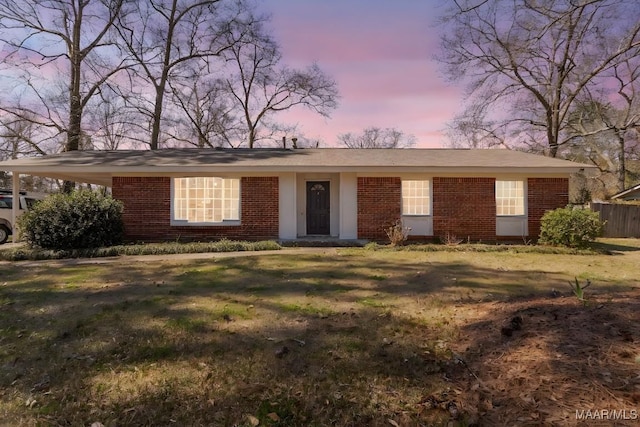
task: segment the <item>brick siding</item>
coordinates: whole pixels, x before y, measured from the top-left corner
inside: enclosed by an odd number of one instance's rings
[[[113,197],[124,202],[125,238],[130,241],[209,240],[224,238],[253,240],[277,239],[279,234],[279,189],[277,177],[242,177],[241,182],[241,226],[212,226],[206,227],[170,226],[171,202],[170,197],[171,179],[167,177],[113,177]],[[433,177],[433,229],[435,238],[444,238],[449,234],[461,239],[492,241],[498,240],[496,233],[495,178],[453,178]],[[357,208],[358,238],[382,241],[388,240],[384,230],[401,217],[401,179],[397,177],[359,177],[357,184]],[[528,178],[528,221],[529,237],[535,239],[539,234],[541,217],[548,210],[565,206],[568,202],[568,178]]]
[[[540,228],[540,220],[546,211],[566,206],[569,200],[569,182],[568,178],[529,178],[527,182],[528,188],[528,226],[529,236],[534,239],[539,238]]]
[[[495,178],[450,178],[434,177],[433,182],[433,223],[434,237],[444,239],[448,236],[454,236],[459,239],[484,240],[496,240]]]
[[[401,179],[398,177],[359,177],[357,183],[357,210],[358,238],[362,239],[379,240],[386,240],[387,236],[384,229],[394,224],[395,221],[401,219]]]
[[[277,239],[279,234],[279,186],[277,177],[241,177],[241,224],[237,226],[171,226],[171,177],[114,177],[112,184],[113,197],[124,202],[123,218],[125,229],[125,240],[133,241],[203,240],[215,240],[223,238],[252,240]]]

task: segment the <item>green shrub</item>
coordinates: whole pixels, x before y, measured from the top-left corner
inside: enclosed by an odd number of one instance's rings
[[[546,212],[541,219],[540,243],[544,243],[558,246],[577,247],[585,247],[587,243],[594,240],[602,233],[603,225],[599,218],[599,214],[590,210],[574,209],[570,207],[565,207]]]
[[[47,249],[68,250],[66,249],[94,248],[121,243],[123,231],[122,213],[123,209],[121,202],[88,190],[82,190],[67,194],[54,194],[40,202],[19,218],[18,224],[25,239],[29,245]]]
[[[279,250],[283,248],[276,241],[238,242],[232,242],[228,240],[209,242],[178,243],[176,242],[120,245],[95,248],[61,249],[48,249],[19,247],[7,249],[0,249],[0,260],[11,261],[34,260],[46,260],[70,258],[87,258],[121,256],[160,255],[195,253],[208,253],[242,251],[256,251]]]

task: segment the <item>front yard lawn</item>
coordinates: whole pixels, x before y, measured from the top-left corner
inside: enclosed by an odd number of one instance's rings
[[[135,261],[126,258],[108,263],[79,265],[61,261],[0,263],[0,418],[6,425],[120,425],[315,426],[512,425],[576,425],[576,411],[626,410],[627,418],[640,409],[640,240],[609,240],[602,243],[613,255],[577,255],[498,252],[410,252],[349,248],[202,260]],[[573,295],[568,282],[590,283],[584,304]],[[622,419],[617,423],[633,425],[638,420]]]

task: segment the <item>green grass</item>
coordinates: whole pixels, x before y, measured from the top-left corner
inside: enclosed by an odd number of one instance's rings
[[[182,254],[194,253],[278,250],[283,247],[274,241],[261,241],[257,242],[237,241],[224,239],[213,242],[196,242],[142,243],[90,249],[54,250],[24,247],[6,249],[0,248],[0,260],[12,261],[31,260],[45,260],[75,258],[91,258],[121,256]],[[369,251],[406,252],[498,252],[521,253],[591,255],[625,249],[613,243],[605,243],[601,241],[591,244],[589,248],[581,249],[536,245],[496,244],[465,244],[453,245],[431,244],[408,244],[404,246],[391,247],[374,243],[367,244],[364,249]],[[345,249],[344,255],[357,254],[362,248]],[[385,275],[373,274],[377,280],[385,280]],[[342,272],[336,271],[332,277],[341,277]],[[616,239],[607,239],[612,242]]]
[[[182,254],[191,253],[226,252],[251,251],[278,250],[282,248],[276,241],[267,241],[249,242],[223,239],[215,242],[199,242],[181,243],[177,242],[165,243],[144,243],[87,249],[56,250],[22,247],[7,249],[0,248],[0,260],[12,261],[31,260],[44,260],[74,258],[91,258],[121,256]]]
[[[385,308],[389,306],[389,304],[385,302],[378,299],[372,298],[364,298],[357,301],[360,304],[366,307],[379,308]]]
[[[201,332],[205,332],[210,322],[200,319],[195,319],[187,317],[179,317],[170,319],[166,323],[167,327],[192,333]]]
[[[571,310],[565,322],[585,311],[609,315],[605,323],[622,328],[626,312],[615,300],[638,286],[637,266],[640,265],[640,240],[601,240],[599,253],[527,253],[522,251],[474,251],[375,250],[357,247],[326,251],[323,255],[312,253],[256,255],[208,260],[117,261],[110,264],[64,265],[57,262],[0,263],[0,418],[9,425],[251,425],[257,418],[261,426],[373,425],[449,425],[450,413],[424,405],[425,397],[444,392],[456,395],[459,402],[471,398],[474,378],[454,359],[459,352],[470,360],[490,344],[464,341],[475,337],[473,328],[486,327],[499,330],[490,342],[502,343],[498,323],[509,316],[512,302],[538,300],[544,304],[554,288]],[[594,298],[600,302],[584,307],[575,301],[567,284],[576,277],[595,283],[584,291],[588,300]],[[487,364],[507,357],[500,354],[517,348],[516,342],[497,349]],[[468,403],[456,425],[467,425],[475,420]],[[581,374],[561,378],[562,384],[580,384]],[[554,358],[561,350],[540,346]],[[567,332],[566,343],[576,346],[575,337]],[[531,343],[542,343],[542,336],[531,335]],[[611,389],[617,398],[626,399],[624,392]],[[538,313],[555,311],[553,306],[543,306]],[[629,363],[636,363],[637,352],[630,352]],[[562,329],[550,331],[547,338],[562,334]],[[471,368],[482,376],[483,363]],[[480,340],[489,333],[478,328]]]

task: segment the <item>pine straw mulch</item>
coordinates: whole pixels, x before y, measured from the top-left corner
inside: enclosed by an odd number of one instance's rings
[[[619,294],[591,295],[586,306],[579,302],[575,296],[553,296],[505,302],[477,303],[477,318],[468,320],[461,328],[460,338],[452,347],[457,365],[448,371],[456,404],[469,422],[487,426],[508,425],[552,426],[561,425],[638,425],[639,419],[629,419],[640,411],[640,297],[640,287]],[[626,410],[621,419],[597,419],[603,415],[602,410]],[[446,406],[447,396],[431,396],[432,405]],[[591,420],[578,420],[575,411],[591,411]],[[521,329],[512,331],[512,320],[522,318]]]

